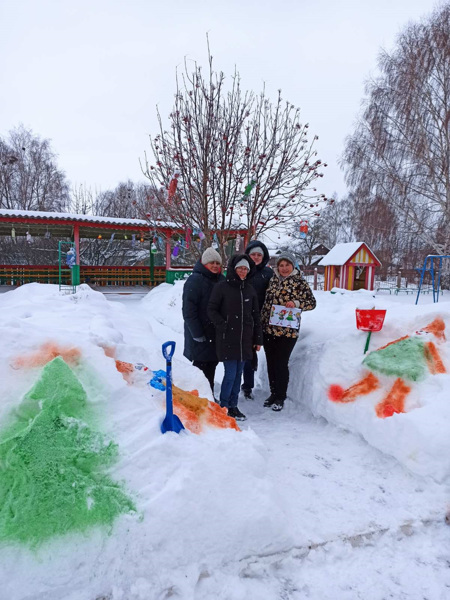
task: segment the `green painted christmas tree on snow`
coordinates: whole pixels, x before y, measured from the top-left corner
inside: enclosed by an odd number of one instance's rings
[[[118,459],[118,446],[91,427],[95,420],[88,406],[86,394],[81,384],[62,358],[58,357],[44,367],[40,378],[26,396],[12,416],[10,424],[0,432],[0,541],[20,542],[35,546],[55,536],[75,532],[84,532],[92,526],[103,525],[111,526],[118,514],[133,512],[135,508],[120,484],[114,482],[106,470]]]

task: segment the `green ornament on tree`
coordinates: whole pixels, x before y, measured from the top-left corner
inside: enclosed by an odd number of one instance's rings
[[[245,187],[243,194],[244,199],[248,199],[253,188],[256,184],[256,182],[255,180],[251,180],[249,184]]]

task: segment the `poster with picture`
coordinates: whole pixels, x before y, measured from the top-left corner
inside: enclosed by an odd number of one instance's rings
[[[300,325],[301,315],[302,310],[298,308],[289,308],[285,306],[279,305],[272,305],[271,313],[269,321],[269,325],[272,325],[294,329],[299,329]]]

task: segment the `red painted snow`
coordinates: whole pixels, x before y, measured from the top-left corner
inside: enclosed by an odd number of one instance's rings
[[[379,379],[372,373],[368,373],[364,378],[349,388],[345,390],[340,386],[335,384],[329,386],[328,397],[330,401],[345,403],[354,401],[358,396],[370,394],[379,387]]]
[[[393,416],[393,414],[404,413],[404,402],[411,389],[402,379],[398,378],[387,395],[376,407],[376,413],[379,418],[384,418]]]

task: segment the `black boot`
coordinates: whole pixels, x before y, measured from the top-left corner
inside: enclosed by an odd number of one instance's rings
[[[275,399],[271,407],[273,411],[277,411],[277,412],[282,410],[284,406],[284,399]]]
[[[246,416],[237,408],[239,407],[235,407],[234,409],[234,413],[233,415],[237,422],[238,421],[242,421],[246,420]]]
[[[264,407],[271,407],[274,403],[276,400],[275,395],[272,393],[264,402]]]
[[[246,416],[242,413],[240,411],[237,407],[231,407],[233,408],[228,408],[228,416],[233,418],[238,421],[241,421],[246,420]]]
[[[234,418],[235,418],[236,414],[235,416],[235,408],[227,408],[227,412],[229,417]]]

